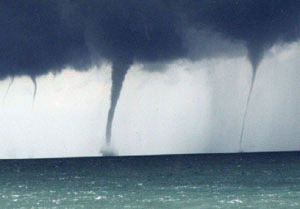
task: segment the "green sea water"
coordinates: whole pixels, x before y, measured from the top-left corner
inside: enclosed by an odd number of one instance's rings
[[[10,160],[0,160],[0,208],[131,208],[206,208],[300,208],[300,152],[285,152],[283,153],[215,154],[199,155],[172,155],[129,157],[83,158],[45,159]]]

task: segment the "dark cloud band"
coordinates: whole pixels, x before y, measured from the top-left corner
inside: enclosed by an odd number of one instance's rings
[[[146,62],[166,61],[186,57],[191,57],[191,46],[186,44],[187,40],[186,32],[192,28],[197,31],[209,31],[216,34],[229,41],[241,41],[248,50],[248,56],[255,70],[262,58],[264,52],[277,42],[290,42],[298,40],[300,32],[300,2],[289,0],[264,0],[260,1],[248,0],[197,1],[193,0],[181,1],[177,0],[169,1],[158,0],[152,1],[131,0],[127,1],[115,0],[88,0],[84,1],[58,0],[25,1],[19,0],[5,1],[0,4],[1,31],[0,38],[0,78],[22,75],[37,76],[53,71],[59,71],[66,67],[72,67],[78,70],[86,69],[99,62],[99,59],[106,59],[115,62],[120,57],[140,62]],[[203,41],[195,43],[200,45],[197,59],[209,56],[219,56],[218,47],[211,51],[201,45],[214,35],[199,37]],[[233,50],[229,46],[227,50]],[[196,35],[201,36],[201,32]]]

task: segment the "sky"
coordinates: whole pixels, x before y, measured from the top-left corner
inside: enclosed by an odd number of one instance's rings
[[[84,156],[99,156],[102,147],[111,147],[120,155],[133,155],[265,151],[299,150],[298,142],[299,138],[299,71],[300,3],[293,1],[256,1],[252,0],[232,1],[162,1],[127,1],[59,0],[26,2],[18,0],[0,4],[2,32],[0,36],[0,95],[2,99],[1,117],[0,158],[28,158]]]

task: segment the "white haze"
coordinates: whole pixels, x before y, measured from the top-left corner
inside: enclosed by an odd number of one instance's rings
[[[122,155],[176,154],[183,153],[197,153],[238,152],[239,146],[241,126],[251,79],[251,66],[246,56],[237,58],[219,58],[194,62],[186,60],[179,60],[169,64],[165,72],[150,72],[143,70],[144,66],[140,64],[133,65],[126,77],[115,114],[112,131],[112,142],[115,149]],[[38,89],[34,106],[32,100],[34,87],[29,77],[16,78],[7,92],[10,79],[0,82],[0,90],[3,101],[0,114],[0,124],[1,128],[0,137],[0,158],[33,158],[56,157],[99,156],[99,150],[105,143],[105,131],[106,119],[109,106],[111,81],[110,76],[110,65],[106,64],[99,69],[92,69],[87,72],[77,72],[71,69],[67,69],[55,76],[51,74],[37,78]],[[300,70],[300,43],[294,43],[286,46],[275,46],[265,56],[259,67],[246,121],[245,134],[243,141],[243,151],[274,151],[299,150],[300,126]]]

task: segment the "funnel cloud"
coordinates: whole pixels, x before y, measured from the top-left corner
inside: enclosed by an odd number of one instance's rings
[[[20,76],[30,76],[34,85],[33,100],[36,96],[36,77],[50,73],[48,72],[58,73],[68,67],[81,71],[88,70],[105,62],[112,63],[112,79],[111,102],[108,114],[106,130],[106,142],[110,145],[113,118],[117,103],[127,71],[135,63],[149,64],[166,63],[179,59],[199,60],[220,57],[230,57],[247,56],[252,66],[252,78],[243,121],[240,144],[242,141],[247,112],[256,75],[265,53],[276,44],[284,44],[298,41],[300,36],[300,2],[291,0],[263,0],[259,1],[251,0],[234,1],[230,0],[217,1],[177,0],[156,0],[152,1],[144,0],[52,0],[30,1],[16,0],[1,2],[0,7],[1,26],[2,32],[0,36],[0,79],[13,78]],[[192,30],[196,35],[192,41],[189,35]],[[247,50],[249,54],[243,54],[243,49]],[[146,68],[150,71],[161,69]],[[218,44],[227,42],[227,45]],[[200,34],[212,34],[203,36]]]
[[[111,97],[111,101],[110,108],[108,114],[106,129],[106,144],[109,145],[111,140],[111,135],[112,123],[116,106],[117,104],[118,98],[119,98],[123,83],[124,80],[127,72],[131,64],[132,64],[130,59],[124,59],[126,60],[119,59],[113,63],[112,66],[112,80]]]

